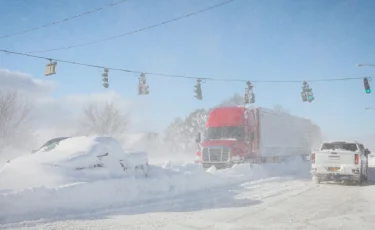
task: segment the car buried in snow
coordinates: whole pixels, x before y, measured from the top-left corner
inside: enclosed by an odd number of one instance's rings
[[[76,137],[60,137],[51,139],[43,145],[37,150],[33,150],[31,155],[25,155],[8,162],[8,167],[19,164],[29,165],[28,163],[35,165],[35,163],[45,166],[84,171],[96,170],[107,170],[108,173],[120,175],[126,173],[138,175],[147,176],[148,168],[148,157],[146,152],[125,152],[119,142],[112,137],[102,136],[95,136],[91,137],[85,136],[80,136]]]

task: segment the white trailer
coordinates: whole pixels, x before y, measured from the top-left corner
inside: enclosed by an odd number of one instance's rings
[[[266,161],[278,161],[285,158],[298,156],[309,157],[313,148],[321,139],[321,135],[319,127],[307,119],[265,108],[256,108],[257,120],[256,128],[258,131],[258,139],[253,139],[257,142],[254,146],[258,146],[256,153],[256,157],[261,157],[263,162]]]

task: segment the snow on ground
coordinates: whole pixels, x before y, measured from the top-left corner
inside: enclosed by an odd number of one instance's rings
[[[153,199],[171,196],[189,191],[220,185],[224,182],[216,178],[212,175],[206,174],[199,168],[195,165],[186,165],[182,166],[165,169],[158,167],[151,167],[149,173],[150,177],[144,179],[131,177],[126,178],[77,183],[51,188],[45,186],[25,189],[2,192],[0,195],[0,223],[17,220],[34,219],[59,215],[70,214],[91,211],[97,209],[103,209],[129,205],[135,201],[140,201],[147,202],[148,199]]]
[[[23,155],[30,154],[30,152],[32,151],[23,149],[9,148],[10,147],[0,150],[0,169],[7,161],[12,160]]]
[[[147,203],[141,203],[116,209],[106,210],[71,216],[61,219],[17,223],[0,226],[0,228],[25,229],[29,230],[44,229],[140,229],[165,229],[169,230],[182,229],[224,229],[241,230],[254,229],[258,230],[271,229],[286,230],[309,229],[359,229],[370,230],[375,229],[375,168],[370,168],[370,181],[361,186],[355,186],[336,183],[324,183],[317,185],[311,183],[311,178],[286,177],[281,174],[277,177],[273,177],[239,183],[208,190],[195,192],[167,199],[160,199]],[[294,170],[281,170],[289,174]],[[243,172],[248,169],[238,170]]]
[[[275,165],[253,165],[251,168],[249,164],[239,165],[229,169],[206,172],[198,165],[189,163],[179,164],[168,161],[158,165],[150,165],[149,178],[141,178],[129,177],[61,184],[52,186],[47,184],[43,186],[0,191],[0,223],[4,224],[25,221],[37,220],[41,218],[56,219],[82,215],[90,216],[107,210],[111,211],[120,210],[129,214],[147,212],[160,209],[160,205],[167,209],[180,208],[179,202],[183,202],[184,210],[189,209],[193,210],[211,207],[219,202],[224,207],[243,205],[254,203],[252,199],[238,197],[232,198],[236,188],[247,189],[259,186],[263,183],[270,184],[272,192],[265,191],[264,196],[273,196],[284,179],[279,176],[300,178],[309,174],[309,162],[297,161]],[[202,198],[203,206],[194,206],[194,202]],[[174,202],[165,205],[169,199]],[[212,194],[216,197],[215,201],[212,200]]]

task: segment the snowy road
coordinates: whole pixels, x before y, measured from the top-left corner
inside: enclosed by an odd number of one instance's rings
[[[101,211],[72,218],[68,218],[52,221],[27,222],[2,226],[7,228],[20,229],[149,229],[285,229],[375,229],[375,183],[370,181],[361,187],[349,185],[329,184],[313,185],[310,178],[272,177],[266,179],[232,185],[216,190],[209,190],[189,194],[167,200],[155,201],[132,206],[126,209]],[[370,180],[375,181],[375,169],[372,169]]]

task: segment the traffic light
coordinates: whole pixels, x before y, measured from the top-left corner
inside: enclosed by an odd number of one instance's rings
[[[52,60],[50,60],[50,63],[46,65],[46,67],[45,76],[49,76],[55,74],[56,74],[56,68],[57,62],[52,62]]]
[[[306,81],[304,81],[303,84],[302,88],[301,97],[303,102],[310,102],[310,103],[315,99],[313,94],[312,89],[311,89]]]
[[[244,103],[247,104],[251,103],[251,104],[255,103],[255,96],[253,92],[253,87],[251,82],[249,81],[247,81],[246,84],[247,84],[247,88],[245,88]]]
[[[199,78],[197,81],[197,84],[195,86],[195,95],[196,93],[195,97],[199,100],[202,100],[203,97],[202,96],[201,81]]]
[[[102,85],[106,88],[110,87],[109,86],[108,79],[108,68],[107,70],[105,67],[104,72],[102,75],[102,79],[103,83]]]
[[[311,103],[314,99],[314,95],[313,94],[312,89],[309,89],[307,92],[307,101]]]
[[[144,90],[143,94],[148,95],[149,93],[149,86],[147,84],[144,86]]]
[[[145,74],[142,73],[139,78],[138,93],[138,95],[148,95],[149,93],[149,85],[147,84],[147,80]]]
[[[253,92],[251,94],[250,104],[251,102],[252,104],[255,103],[255,96]]]
[[[247,104],[251,103],[250,102],[250,99],[248,93],[245,93],[244,99],[244,103]],[[245,90],[246,90],[246,89],[245,88]]]
[[[364,80],[363,78],[364,86],[366,94],[370,94],[371,93],[371,89],[367,78],[365,76]]]

